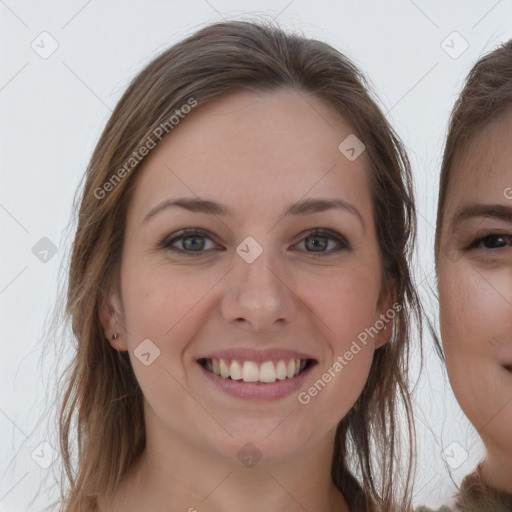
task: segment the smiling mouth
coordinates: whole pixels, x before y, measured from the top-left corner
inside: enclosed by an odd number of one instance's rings
[[[206,370],[211,373],[225,379],[245,382],[250,383],[272,383],[294,378],[307,370],[317,362],[312,359],[298,359],[294,358],[286,359],[281,359],[277,361],[264,361],[260,363],[248,360],[244,361],[202,358],[198,360],[199,364]]]

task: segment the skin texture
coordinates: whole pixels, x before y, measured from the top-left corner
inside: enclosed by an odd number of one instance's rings
[[[452,387],[461,407],[482,438],[487,452],[482,473],[487,484],[504,491],[512,492],[512,188],[512,110],[508,110],[474,137],[453,169],[453,180],[447,199],[445,216],[443,220],[438,268],[441,315],[441,330],[448,371]],[[457,217],[465,208],[474,205],[500,207],[503,215],[474,215],[456,223]]]
[[[393,305],[386,288],[381,291],[381,266],[369,188],[366,154],[350,162],[337,148],[353,130],[335,110],[320,99],[288,90],[266,92],[237,91],[197,108],[150,154],[142,169],[128,211],[118,290],[109,292],[114,315],[104,314],[105,333],[117,350],[128,350],[135,373],[144,395],[147,447],[140,462],[132,470],[115,496],[100,499],[100,510],[170,510],[226,511],[251,510],[348,510],[346,502],[331,481],[330,471],[335,428],[357,399],[366,381],[375,349],[390,340],[392,327],[380,330],[308,405],[299,404],[297,395],[318,380],[364,329],[370,327]],[[231,348],[281,348],[302,351],[318,361],[299,390],[277,400],[261,402],[243,400],[226,394],[208,380],[197,359],[212,351]],[[144,216],[164,199],[177,196],[215,200],[233,211],[229,216],[194,213],[178,207],[165,209],[144,223]],[[202,246],[200,256],[187,256],[159,247],[159,241],[184,228],[206,229],[208,238],[190,241]],[[296,201],[320,197],[341,199],[356,208],[358,214],[341,209],[284,217],[285,208]],[[347,238],[340,251],[335,239],[319,239],[323,252],[314,252],[306,238],[312,228],[329,229]],[[162,353],[150,366],[144,366],[134,355],[135,348],[148,337]],[[235,250],[248,235],[254,238],[264,250],[256,260],[248,264]],[[251,469],[242,465],[236,454],[248,441],[256,446],[262,458]],[[172,245],[184,250],[183,240]],[[116,341],[110,339],[115,331],[121,334]]]

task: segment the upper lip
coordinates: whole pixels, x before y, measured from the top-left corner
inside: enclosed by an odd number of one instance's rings
[[[198,359],[216,359],[244,361],[253,361],[257,363],[261,363],[267,361],[274,361],[294,359],[299,359],[304,360],[308,359],[316,361],[311,355],[293,350],[278,348],[261,349],[243,348],[232,348],[208,353]]]

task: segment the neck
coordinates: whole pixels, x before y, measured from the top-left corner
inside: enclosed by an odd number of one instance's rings
[[[488,449],[486,458],[482,465],[481,472],[482,478],[485,484],[501,492],[512,494],[512,457],[506,451],[500,450],[490,450]]]
[[[322,512],[349,512],[348,506],[342,495],[332,482],[331,475],[332,448],[334,443],[334,433],[319,445],[300,450],[285,460],[263,462],[264,458],[251,467],[245,467],[239,460],[223,457],[205,445],[199,445],[170,434],[158,425],[146,424],[146,448],[141,458],[131,469],[112,501],[100,501],[100,510],[106,512],[146,510],[161,512],[171,509],[186,512],[231,512],[243,510],[249,512],[264,510],[268,512],[302,512],[307,509]]]

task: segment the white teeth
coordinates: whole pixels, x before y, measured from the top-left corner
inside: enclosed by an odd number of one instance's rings
[[[235,360],[230,363],[223,359],[207,359],[205,363],[205,368],[216,375],[234,380],[242,380],[245,382],[257,382],[272,383],[278,380],[283,380],[287,378],[292,378],[300,373],[306,367],[306,360],[294,359],[290,359],[287,364],[284,360],[279,360],[277,364],[272,361],[266,361],[260,364],[253,361],[245,361],[241,363]]]
[[[290,360],[287,366],[287,376],[288,378],[292,378],[295,374],[295,360]]]
[[[224,378],[228,378],[230,374],[229,368],[224,360],[220,359],[219,361],[220,375]]]
[[[280,360],[277,365],[276,370],[276,378],[279,380],[284,380],[287,376],[287,372],[286,363],[282,360]]]
[[[241,380],[242,378],[242,368],[240,364],[236,361],[233,361],[231,364],[230,371],[230,375],[232,380]]]
[[[246,382],[257,382],[259,379],[259,371],[258,366],[255,362],[249,361],[245,361],[243,365],[242,372],[242,379]]]
[[[267,361],[262,364],[259,371],[259,380],[262,382],[267,382],[271,383],[276,381],[276,371],[274,365],[271,361]]]

